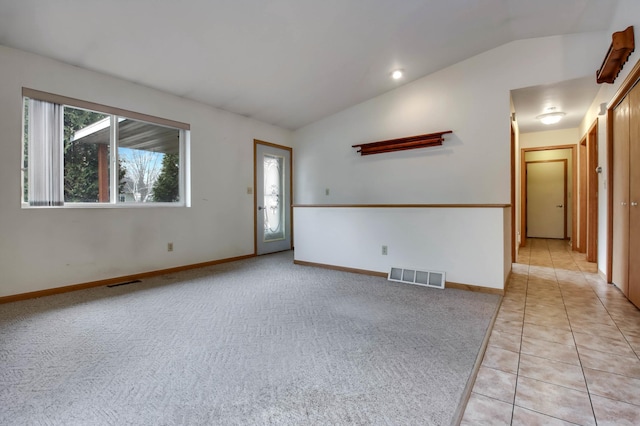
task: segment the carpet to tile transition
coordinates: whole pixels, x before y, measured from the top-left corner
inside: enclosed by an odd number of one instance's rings
[[[448,425],[453,421],[500,296],[451,289],[441,290],[390,282],[382,278],[294,265],[288,252],[147,279],[140,283],[110,288],[104,287],[0,305],[0,425],[46,424],[77,425],[130,424],[259,424],[347,424]]]

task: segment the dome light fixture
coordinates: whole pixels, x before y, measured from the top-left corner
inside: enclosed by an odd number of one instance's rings
[[[555,124],[559,122],[567,113],[561,112],[555,112],[556,107],[552,107],[547,109],[548,112],[537,116],[536,119],[540,120],[543,124],[548,125]]]
[[[402,78],[404,74],[403,70],[399,69],[395,70],[391,73],[391,75],[392,79],[397,80],[401,79]]]

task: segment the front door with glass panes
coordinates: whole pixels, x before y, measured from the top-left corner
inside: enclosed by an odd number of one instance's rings
[[[255,158],[256,182],[255,189],[256,235],[256,251],[258,255],[287,250],[291,249],[291,180],[290,176],[291,170],[291,148],[280,146],[259,141],[255,141]]]

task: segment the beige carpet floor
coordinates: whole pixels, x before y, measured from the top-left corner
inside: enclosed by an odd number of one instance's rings
[[[147,279],[140,283],[110,288],[105,287],[0,305],[0,425],[12,425],[241,424],[347,424],[448,425],[455,419],[466,386],[500,299],[496,296],[451,289],[441,290],[390,282],[382,278],[294,265],[288,252]]]

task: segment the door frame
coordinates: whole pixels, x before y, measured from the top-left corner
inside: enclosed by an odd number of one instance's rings
[[[578,239],[573,247],[573,249],[581,253],[586,253],[586,260],[589,262],[597,262],[598,226],[598,173],[595,171],[598,166],[598,120],[596,119],[587,132],[582,138],[579,143],[579,212]]]
[[[576,220],[576,191],[577,187],[576,174],[576,149],[577,145],[571,144],[569,145],[563,145],[525,148],[521,148],[520,155],[520,220],[520,226],[521,240],[520,247],[526,246],[527,237],[526,234],[526,187],[527,183],[526,174],[526,164],[525,157],[527,152],[538,151],[546,151],[564,149],[571,149],[572,171],[572,230],[571,237],[574,241],[576,237],[576,228],[575,224]],[[565,219],[567,217],[565,209]]]
[[[598,166],[598,121],[597,118],[589,129],[586,136],[586,187],[587,191],[586,198],[587,205],[586,216],[586,260],[589,262],[597,262],[598,226],[598,172],[595,170]]]
[[[586,253],[587,247],[587,134],[580,140],[579,147],[579,192],[578,197],[579,201],[578,222],[578,237],[572,249],[582,253]]]
[[[606,141],[607,163],[607,217],[606,280],[608,283],[612,283],[613,256],[613,172],[614,165],[613,160],[613,150],[614,134],[613,130],[614,116],[613,114],[614,110],[640,80],[640,60],[638,60],[634,67],[625,79],[607,106],[607,114],[606,118],[607,128]]]
[[[257,257],[258,233],[258,219],[257,180],[257,146],[260,145],[289,151],[289,171],[288,175],[290,191],[289,195],[290,205],[290,224],[291,228],[289,231],[291,236],[290,249],[293,249],[294,245],[294,237],[293,194],[293,169],[292,165],[293,161],[293,148],[260,140],[254,138],[253,151],[253,200],[254,222],[254,250],[253,255]]]
[[[511,213],[511,262],[516,264],[517,258],[517,236],[516,229],[517,231],[516,216],[516,143],[516,137],[513,122],[511,122],[510,125],[510,174],[511,178],[510,185]]]

